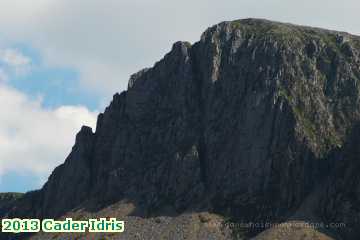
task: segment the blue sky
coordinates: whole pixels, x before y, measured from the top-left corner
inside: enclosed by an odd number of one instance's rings
[[[39,187],[39,183],[43,181],[37,176],[31,173],[24,173],[10,172],[6,172],[2,177],[2,182],[0,182],[0,192],[23,192],[36,189]]]
[[[40,54],[35,50],[23,45],[15,45],[15,48],[31,59],[32,63],[31,70],[26,74],[13,75],[10,82],[9,80],[9,85],[32,97],[42,96],[43,100],[43,107],[50,108],[58,107],[62,105],[86,105],[89,109],[94,110],[98,109],[99,99],[99,95],[90,92],[80,86],[79,81],[79,73],[74,69],[68,68],[50,67],[44,66]]]
[[[0,60],[0,69],[6,75],[6,79],[1,84],[5,87],[25,97],[30,102],[39,103],[38,110],[51,112],[63,106],[81,106],[95,113],[91,116],[94,117],[99,108],[100,99],[100,95],[93,92],[88,91],[80,86],[78,73],[75,69],[62,67],[52,67],[48,66],[44,63],[40,53],[31,47],[24,44],[13,44],[8,46],[3,46],[2,50],[3,54]],[[8,169],[1,175],[0,184],[0,192],[10,192],[8,191],[22,192],[39,188],[44,182],[49,171],[43,174],[40,172],[35,174],[31,169],[17,169],[15,165],[15,168]],[[36,117],[41,115],[34,114],[32,117],[36,122]],[[74,130],[80,127],[81,123],[75,125]],[[70,131],[67,134],[75,135],[75,131]],[[12,134],[18,134],[15,125],[15,129]],[[57,126],[53,125],[55,132]],[[51,156],[47,161],[52,161]],[[11,57],[14,63],[11,65]],[[16,64],[16,58],[18,58],[18,64]],[[33,141],[29,137],[28,142]],[[13,160],[8,157],[7,161]],[[86,124],[86,119],[83,123]],[[35,152],[35,159],[37,154]]]
[[[82,125],[95,126],[97,114],[107,106],[113,94],[126,89],[129,75],[143,68],[151,66],[170,50],[172,43],[181,40],[195,42],[206,28],[221,21],[253,17],[333,29],[360,35],[360,24],[358,20],[359,0],[305,0],[301,1],[289,0],[233,0],[221,1],[199,0],[168,1],[160,0],[63,0],[59,1],[47,0],[0,0],[0,107],[1,111],[0,118],[0,191],[26,191],[41,187],[56,165],[61,164],[69,153],[74,142],[75,135]]]

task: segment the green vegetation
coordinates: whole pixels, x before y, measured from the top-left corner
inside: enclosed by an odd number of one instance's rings
[[[8,192],[6,193],[0,193],[0,201],[5,200],[14,200],[19,198],[23,196],[25,194],[21,193]]]
[[[314,123],[309,119],[307,118],[305,112],[298,106],[292,107],[295,114],[296,118],[300,123],[307,137],[311,140],[315,141],[316,139],[317,134],[316,131],[316,127]]]
[[[266,20],[258,19],[247,19],[241,20],[232,21],[231,25],[233,28],[242,30],[244,34],[254,36],[258,39],[273,38],[278,40],[284,43],[287,42],[287,43],[291,42],[297,44],[309,43],[311,41],[319,42],[329,47],[333,52],[339,56],[346,57],[344,53],[344,47],[347,43],[343,43],[338,41],[339,33],[334,32],[326,30],[303,26],[299,26],[290,24],[283,23],[271,22]],[[346,35],[347,41],[353,42],[356,46],[360,46],[360,41],[349,35]]]
[[[282,86],[278,87],[277,96],[284,98],[292,108],[295,118],[298,123],[304,135],[309,141],[310,143],[315,144],[319,147],[319,154],[325,154],[326,152],[334,147],[341,147],[342,141],[334,129],[327,128],[325,135],[319,131],[320,128],[319,123],[311,119],[311,113],[309,108],[307,112],[305,107],[298,103],[293,94]],[[297,93],[301,96],[307,96],[309,91],[302,85],[297,87]],[[324,77],[321,74],[320,78]],[[323,134],[325,136],[319,136]]]
[[[245,34],[254,35],[256,36],[256,38],[262,39],[270,37],[274,38],[282,42],[298,42],[304,40],[305,28],[303,29],[304,31],[301,30],[302,27],[294,27],[294,25],[282,23],[271,22],[266,20],[254,19],[247,20],[239,20],[231,22],[232,27],[243,30]]]
[[[325,139],[328,146],[334,146],[340,148],[342,146],[342,142],[340,138],[335,134],[337,133],[332,133],[330,136]]]
[[[0,208],[4,206],[5,206],[13,201],[14,201],[22,197],[23,195],[23,193],[0,193]]]
[[[294,100],[292,95],[288,93],[288,92],[285,88],[281,87],[280,87],[278,91],[278,95],[281,97],[285,98],[289,103],[292,103],[293,101]]]

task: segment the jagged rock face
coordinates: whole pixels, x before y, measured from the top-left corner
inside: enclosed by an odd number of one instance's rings
[[[324,192],[318,206],[320,216],[327,221],[337,223],[346,223],[347,226],[339,229],[345,239],[358,239],[360,235],[358,228],[360,225],[360,174],[360,163],[359,159],[360,155],[360,125],[356,124],[349,136],[349,137],[342,150],[334,152],[332,158],[336,167],[334,167],[328,177],[326,185],[324,187]]]
[[[198,92],[189,55],[189,47],[179,42],[168,55],[153,68],[140,75],[133,83],[127,92],[115,96],[112,103],[98,122],[96,149],[102,149],[94,152],[93,167],[97,170],[95,184],[95,196],[101,194],[106,199],[112,199],[121,196],[138,199],[148,206],[157,207],[168,203],[175,204],[177,208],[184,208],[202,192],[203,186],[201,178],[198,141],[200,134]]]
[[[349,151],[342,145],[348,141],[350,132],[360,118],[359,98],[360,94],[360,38],[343,33],[271,22],[263,20],[248,19],[234,22],[225,22],[208,29],[194,46],[183,42],[176,43],[168,54],[152,68],[143,70],[131,77],[127,91],[115,95],[113,101],[103,114],[99,115],[95,134],[85,127],[80,132],[72,152],[63,165],[55,169],[43,189],[24,198],[27,206],[32,206],[25,209],[18,204],[12,215],[57,216],[86,202],[93,202],[100,206],[121,199],[131,199],[148,214],[161,211],[162,206],[170,207],[177,212],[197,208],[206,208],[244,220],[281,220],[290,215],[314,188],[317,182],[324,181],[331,169],[341,169],[334,158],[334,151]],[[354,224],[346,216],[348,212],[347,205],[339,207],[325,200],[328,214],[341,209],[336,218]],[[358,155],[352,155],[345,167],[348,174],[344,181],[359,181],[351,165],[358,160]],[[344,193],[339,186],[331,198],[336,199],[339,194],[346,194],[353,207],[360,196],[358,191]],[[359,211],[352,209],[351,213],[359,217]],[[360,233],[353,230],[352,237]]]

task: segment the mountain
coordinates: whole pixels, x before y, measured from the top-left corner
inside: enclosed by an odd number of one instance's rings
[[[274,223],[299,221],[324,224],[313,229],[309,239],[317,239],[315,235],[328,235],[326,239],[360,239],[360,174],[360,37],[346,33],[256,19],[245,19],[218,24],[206,30],[195,44],[177,41],[166,56],[151,68],[142,70],[130,77],[127,91],[114,95],[112,102],[98,118],[95,134],[90,127],[83,127],[77,135],[74,147],[64,163],[55,169],[42,189],[28,193],[14,203],[5,216],[16,217],[59,217],[81,212],[98,213],[115,203],[132,204],[133,208],[123,216],[140,217],[144,229],[159,217],[170,218],[177,223],[187,213],[195,217],[202,211],[216,219],[223,217],[223,222],[242,223]],[[263,226],[231,229],[233,238],[240,234],[250,237],[268,228]],[[257,239],[273,239],[275,227],[259,235]],[[291,239],[303,239],[306,229],[296,228],[304,234],[293,234]],[[185,239],[180,235],[166,235],[163,239]],[[153,231],[144,230],[149,238]],[[189,235],[188,239],[200,239]],[[117,211],[115,206],[109,213]],[[139,239],[134,236],[126,239]]]
[[[4,209],[9,206],[11,206],[12,202],[13,202],[22,197],[24,195],[21,193],[15,193],[10,192],[6,193],[0,193],[0,209]]]

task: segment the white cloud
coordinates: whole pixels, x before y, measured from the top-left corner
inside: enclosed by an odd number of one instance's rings
[[[42,52],[47,63],[51,65],[64,65],[72,67],[80,72],[83,86],[105,95],[110,95],[117,91],[125,89],[130,74],[159,60],[170,48],[172,43],[178,40],[188,40],[193,42],[199,39],[201,33],[209,26],[221,21],[250,17],[257,17],[349,31],[360,34],[360,25],[358,19],[359,1],[355,0],[338,1],[334,0],[308,0],[300,1],[278,0],[231,0],[225,1],[197,0],[170,1],[150,0],[106,0],[102,1],[88,0],[63,0],[59,1],[49,0],[2,0],[0,4],[0,31],[7,40],[30,43]]]
[[[8,81],[8,77],[9,78],[7,73],[6,73],[4,69],[0,68],[0,84]]]
[[[28,57],[22,54],[19,50],[11,48],[6,48],[4,49],[0,49],[0,62],[6,70],[2,69],[2,72],[4,77],[7,75],[14,73],[18,75],[21,74],[25,74],[29,72],[31,67],[31,58]],[[1,71],[0,73],[0,79],[1,77]]]
[[[8,48],[10,49],[6,49],[1,52],[1,58],[3,62],[11,66],[17,67],[21,66],[28,65],[31,63],[31,59],[28,57],[24,56],[21,52],[16,49],[12,49]]]
[[[44,181],[51,172],[53,168],[63,162],[66,156],[70,151],[75,139],[75,135],[83,125],[88,125],[95,128],[96,117],[96,113],[90,111],[86,108],[82,106],[62,106],[54,110],[42,108],[40,99],[32,100],[20,92],[0,83],[0,108],[2,112],[0,116],[0,176],[7,172],[15,172],[21,174],[33,174],[40,177]]]

